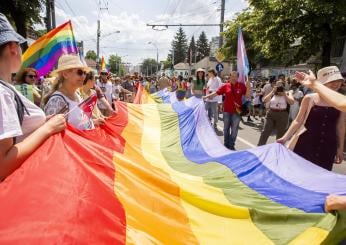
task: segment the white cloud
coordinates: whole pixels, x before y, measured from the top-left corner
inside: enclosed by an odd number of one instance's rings
[[[172,1],[171,6],[168,6],[167,10],[150,17],[149,11],[145,9],[139,13],[119,9],[117,12],[105,11],[101,12],[101,37],[113,32],[120,31],[120,33],[110,35],[101,39],[100,48],[100,54],[107,57],[111,54],[118,54],[122,56],[129,55],[123,59],[135,65],[145,58],[156,58],[156,49],[147,42],[152,42],[156,44],[159,49],[160,60],[164,60],[167,56],[175,33],[178,28],[170,27],[164,31],[156,31],[146,25],[147,23],[164,24],[191,24],[218,23],[220,18],[219,6],[220,0],[190,0],[188,3],[182,0]],[[56,5],[56,17],[59,24],[71,19],[77,41],[84,40],[85,51],[90,50],[96,50],[97,17],[98,13],[93,4],[91,9],[84,6],[90,13],[80,13],[76,11],[77,16],[72,15],[68,12]],[[205,31],[209,39],[213,36],[218,35],[218,27],[183,27],[189,39],[193,35],[197,38],[201,31]],[[225,15],[226,19],[232,18],[235,12],[227,10]],[[178,6],[174,5],[180,2]],[[245,3],[239,3],[241,6]]]

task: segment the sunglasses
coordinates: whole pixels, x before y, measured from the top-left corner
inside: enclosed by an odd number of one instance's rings
[[[84,75],[85,77],[87,74],[87,72],[83,70],[79,69],[76,71],[77,75],[82,76]]]
[[[108,73],[101,73],[101,75],[108,75]]]
[[[38,75],[27,75],[25,76],[31,78],[29,79],[34,79],[35,78],[36,80],[37,76]]]

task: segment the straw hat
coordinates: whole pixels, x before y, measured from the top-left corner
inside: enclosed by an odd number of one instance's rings
[[[65,54],[60,57],[58,61],[58,67],[56,70],[52,71],[52,75],[56,77],[59,72],[71,69],[82,69],[88,72],[91,70],[89,67],[82,63],[79,57],[80,56],[75,55]]]
[[[339,80],[344,80],[343,76],[342,76],[340,71],[337,66],[327,66],[329,67],[325,67],[319,70],[317,74],[317,79],[320,83],[324,84],[328,84],[327,83]]]

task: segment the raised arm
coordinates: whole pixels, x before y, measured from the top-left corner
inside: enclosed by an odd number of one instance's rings
[[[300,83],[309,88],[313,90],[317,93],[329,104],[339,110],[346,112],[346,96],[343,95],[337,92],[330,89],[316,81],[316,78],[312,71],[309,71],[309,74],[301,72],[296,72],[295,76]]]

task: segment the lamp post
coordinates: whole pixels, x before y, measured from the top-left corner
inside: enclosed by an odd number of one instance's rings
[[[156,59],[157,63],[156,67],[157,66],[156,74],[158,75],[159,71],[159,60],[158,62],[159,58],[159,53],[158,48],[156,44],[152,42],[148,42],[148,44],[151,44],[156,48],[157,52]]]

